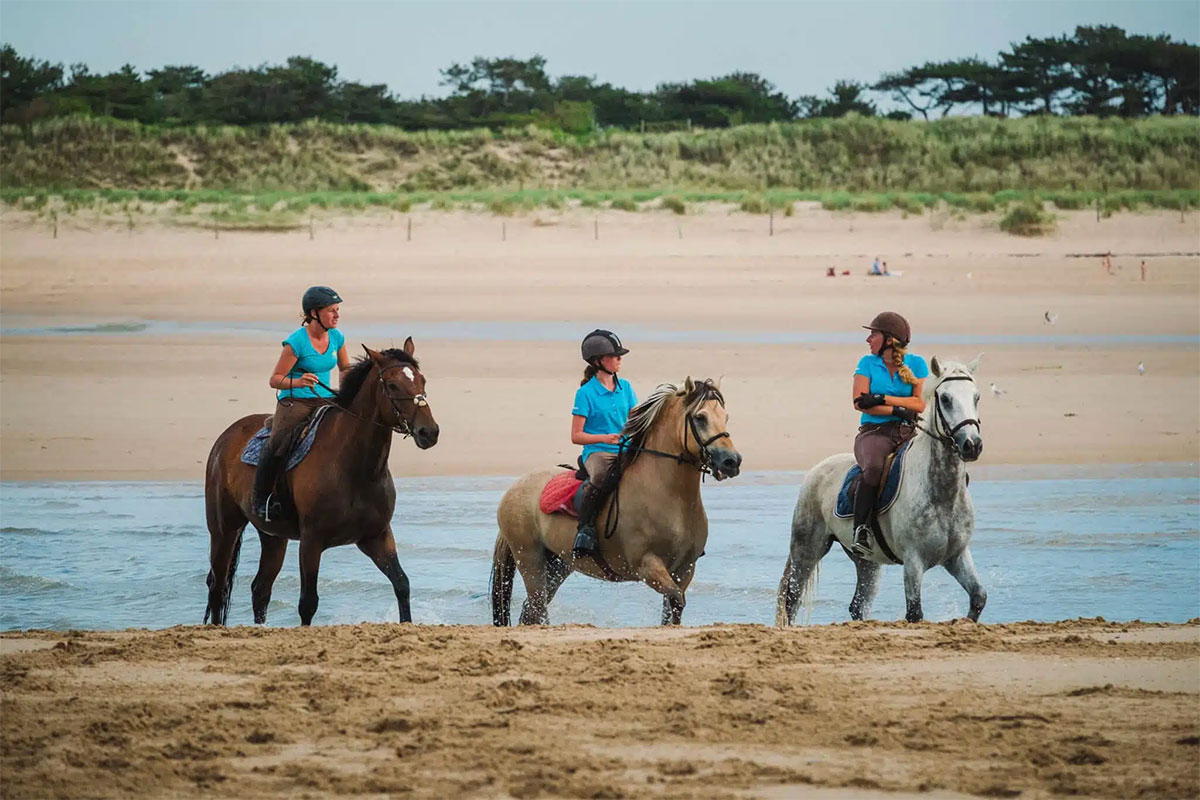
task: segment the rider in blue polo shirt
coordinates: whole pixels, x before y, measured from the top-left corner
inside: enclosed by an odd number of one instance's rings
[[[862,412],[854,447],[855,458],[862,471],[860,484],[855,495],[853,552],[864,556],[870,553],[877,526],[873,514],[887,456],[916,434],[915,425],[918,415],[926,409],[922,395],[923,381],[929,374],[924,358],[905,352],[912,334],[908,322],[896,312],[881,312],[865,328],[872,331],[866,340],[871,352],[861,358],[854,373],[852,396],[854,407]]]
[[[339,372],[339,384],[351,367],[345,345],[345,337],[338,328],[342,298],[328,286],[313,286],[306,290],[302,298],[303,323],[282,342],[283,348],[269,380],[269,385],[278,391],[270,435],[262,451],[256,471],[252,494],[253,512],[267,522],[277,519],[282,513],[282,506],[271,494],[286,454],[283,445],[296,425],[302,421],[318,406],[327,404],[334,393],[329,389],[331,372],[336,365]]]
[[[637,403],[637,398],[629,382],[618,377],[624,355],[629,352],[614,333],[598,328],[587,335],[581,345],[581,353],[588,365],[573,403],[571,437],[571,443],[584,446],[581,459],[588,476],[584,484],[573,554],[576,558],[594,555],[597,549],[596,518],[604,499],[619,480],[619,471],[611,469],[619,454],[620,434],[631,411]]]

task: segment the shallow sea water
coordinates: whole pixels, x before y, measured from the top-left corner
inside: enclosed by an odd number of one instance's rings
[[[982,621],[1054,620],[1079,617],[1180,622],[1200,615],[1200,480],[1195,463],[1065,468],[983,467],[972,471],[971,490],[978,518],[971,550],[990,598]],[[0,484],[0,629],[86,629],[157,628],[201,622],[205,605],[208,543],[201,483],[10,482]],[[497,504],[512,478],[437,477],[397,479],[398,501],[404,509],[394,522],[401,562],[411,580],[414,621],[427,624],[489,624],[488,582]],[[689,594],[683,623],[773,623],[776,592],[788,550],[790,519],[803,473],[751,473],[702,489],[710,521],[709,542]],[[322,562],[316,624],[396,620],[395,601],[388,582],[355,547],[327,550]],[[641,627],[659,623],[660,596],[641,584],[612,585],[575,575],[566,582],[551,608],[551,621]],[[855,579],[852,563],[835,547],[823,561],[812,624],[846,621]],[[937,567],[925,575],[923,602],[927,619],[946,620],[966,614],[967,596],[945,571]],[[298,625],[298,547],[292,543],[269,609],[269,625]],[[250,582],[258,565],[259,541],[251,528],[244,539],[229,623],[251,624]],[[886,568],[872,617],[901,619],[904,607],[901,569]],[[525,595],[518,579],[514,604]]]

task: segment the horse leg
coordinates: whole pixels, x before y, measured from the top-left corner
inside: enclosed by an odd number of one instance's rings
[[[863,620],[868,615],[879,588],[879,580],[881,572],[880,565],[872,561],[860,558],[854,558],[857,575],[856,589],[849,607],[849,611],[853,620]]]
[[[310,625],[318,606],[317,580],[323,549],[321,545],[302,533],[299,552],[300,566],[301,589],[298,609],[302,625],[306,626]]]
[[[259,530],[261,550],[259,569],[251,584],[254,619],[256,624],[265,624],[267,615],[267,609],[271,596],[273,584],[282,566],[286,554],[287,539],[268,535]]]
[[[570,566],[567,561],[551,551],[546,550],[545,556],[546,564],[546,604],[548,617],[548,608],[558,590],[572,572]]]
[[[380,535],[357,542],[358,548],[374,562],[392,584],[398,604],[400,623],[411,623],[410,592],[409,581],[398,560],[393,533],[388,525]]]
[[[672,620],[681,615],[686,603],[685,594],[660,558],[656,555],[647,553],[642,559],[636,573],[643,581],[653,589],[663,595],[664,599],[663,619],[665,625],[668,611]]]
[[[210,532],[210,571],[207,577],[208,601],[205,617],[206,622],[211,621],[215,625],[226,625],[228,611],[230,590],[237,564],[237,555],[240,549],[242,533],[247,521],[235,505],[230,504],[224,509],[210,509],[208,516],[208,525]]]
[[[921,587],[925,567],[915,557],[904,563],[904,582],[906,602],[906,622],[920,622],[923,618],[921,603]]]
[[[815,587],[818,566],[821,560],[829,551],[834,541],[833,537],[826,535],[823,539],[810,532],[797,529],[793,533],[792,543],[778,591],[776,618],[776,627],[786,627],[792,624],[801,602],[810,602]]]
[[[685,604],[683,599],[686,595],[686,591],[694,575],[694,562],[683,575],[673,575],[680,590],[681,596],[680,600],[664,595],[661,621],[661,625],[680,625]]]
[[[546,549],[538,543],[513,551],[518,568],[525,585],[527,597],[524,602],[518,624],[527,625],[540,625],[549,624],[547,608],[548,598],[547,560],[545,556]]]
[[[945,568],[968,593],[970,600],[969,619],[977,622],[987,600],[987,592],[981,585],[969,548],[964,548],[957,556],[945,564]]]

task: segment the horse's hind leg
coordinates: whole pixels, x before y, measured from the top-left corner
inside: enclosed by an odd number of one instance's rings
[[[391,582],[398,603],[399,623],[411,623],[410,590],[409,580],[398,559],[393,533],[388,525],[381,534],[373,538],[360,541],[357,545],[361,551],[369,557]]]
[[[539,545],[535,544],[518,549],[514,547],[513,552],[520,573],[526,588],[526,595],[519,621],[523,625],[536,624],[548,624],[548,584],[546,549]]]
[[[969,548],[964,548],[958,555],[945,564],[946,569],[968,593],[970,600],[969,618],[973,621],[977,622],[987,600],[987,592],[981,585]]]
[[[863,620],[869,615],[873,602],[878,592],[881,569],[880,565],[872,561],[859,558],[854,558],[857,575],[856,587],[855,592],[849,607],[851,618],[855,620]]]
[[[282,566],[286,554],[287,540],[279,537],[268,535],[259,530],[261,549],[259,569],[251,585],[254,620],[256,624],[265,624],[267,615],[267,609],[271,597],[273,584]]]
[[[240,548],[242,532],[248,521],[236,506],[230,503],[221,508],[208,508],[207,520],[210,534],[210,571],[207,577],[208,603],[204,621],[217,625],[226,625],[230,592],[236,568],[237,555]]]

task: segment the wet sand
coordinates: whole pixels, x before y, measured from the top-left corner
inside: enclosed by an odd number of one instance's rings
[[[830,453],[849,450],[858,419],[849,402],[850,374],[866,345],[727,342],[722,332],[851,334],[884,307],[902,311],[915,326],[914,352],[966,360],[986,350],[980,375],[986,463],[1111,463],[1196,460],[1200,451],[1200,366],[1194,341],[1200,334],[1200,257],[1200,214],[1121,214],[1099,222],[1089,212],[1062,212],[1059,232],[1038,240],[999,233],[994,218],[843,214],[802,206],[793,218],[776,217],[774,236],[767,236],[767,219],[713,208],[683,217],[662,213],[544,213],[504,220],[482,214],[414,212],[414,241],[406,241],[406,216],[326,219],[315,233],[212,233],[146,224],[130,233],[63,222],[57,240],[26,214],[9,210],[0,219],[0,295],[6,328],[128,321],[262,323],[278,333],[6,336],[0,342],[0,479],[196,479],[214,438],[235,418],[274,407],[267,379],[282,337],[296,324],[295,299],[309,283],[333,283],[346,299],[341,324],[355,353],[368,325],[520,323],[578,330],[635,325],[690,331],[688,343],[630,341],[624,372],[644,397],[660,382],[723,376],[734,438],[749,469],[805,469]],[[394,474],[516,474],[574,458],[568,439],[570,402],[581,370],[576,341],[480,341],[448,336],[416,342],[443,437],[428,453],[397,442],[391,461]],[[921,335],[1041,337],[1068,336],[1080,339],[955,347],[922,343]],[[1192,337],[1192,344],[1116,345],[1110,336]],[[875,254],[904,275],[886,280],[864,275]],[[1110,250],[1115,253],[1113,276],[1091,255]],[[827,279],[828,265],[854,274]],[[1145,257],[1150,278],[1141,282],[1138,264]],[[994,382],[1007,393],[996,399],[986,388]],[[378,349],[401,341],[365,341]]]
[[[825,787],[824,796],[867,798],[898,791],[932,797],[1193,797],[1200,793],[1200,626],[1082,621],[1004,625],[859,623],[785,631],[754,626],[612,630],[573,626],[519,629],[369,625],[285,630],[176,628],[159,631],[8,634],[0,638],[4,723],[1,730],[4,797],[300,796],[528,797],[794,797]]]

